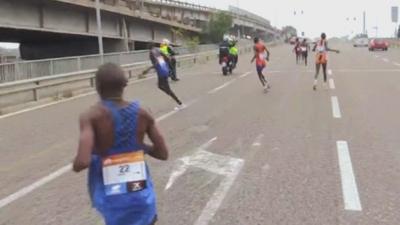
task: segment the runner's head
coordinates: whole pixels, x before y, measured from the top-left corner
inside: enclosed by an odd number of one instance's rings
[[[100,66],[95,76],[96,84],[96,89],[98,93],[102,99],[113,98],[117,98],[122,97],[123,91],[127,85],[128,81],[121,67],[115,64],[111,63],[107,63],[101,66]]]
[[[321,39],[325,40],[326,38],[326,34],[324,33],[321,34]]]
[[[257,37],[254,38],[254,42],[256,45],[259,41],[259,38]]]

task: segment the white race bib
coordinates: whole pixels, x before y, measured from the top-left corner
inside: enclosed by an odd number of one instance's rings
[[[106,195],[112,195],[123,194],[142,190],[146,188],[147,173],[146,172],[146,165],[144,159],[144,151],[138,151],[136,152],[126,153],[114,155],[108,157],[103,159],[103,181],[105,188]]]

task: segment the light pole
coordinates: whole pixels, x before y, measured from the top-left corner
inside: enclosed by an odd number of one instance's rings
[[[304,30],[300,28],[303,26],[301,25],[303,21],[304,16],[302,15],[304,15],[304,11],[303,10],[299,10],[299,14],[300,18],[297,21],[298,21],[298,25],[297,28],[302,31],[300,31],[300,35],[304,37],[305,33],[304,35]],[[294,13],[294,17],[296,21],[296,18],[298,12],[295,9]]]
[[[96,6],[96,11],[97,29],[98,41],[99,49],[99,53],[101,58],[101,62],[102,64],[104,63],[104,59],[103,55],[104,55],[103,43],[102,30],[101,17],[100,4],[99,0],[95,0]]]

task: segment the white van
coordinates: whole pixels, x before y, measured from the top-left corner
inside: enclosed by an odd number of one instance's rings
[[[357,35],[353,40],[353,46],[356,47],[368,47],[369,43],[369,40],[367,35],[365,34],[359,34],[361,35]]]

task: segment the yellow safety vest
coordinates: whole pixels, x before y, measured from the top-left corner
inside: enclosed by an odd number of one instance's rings
[[[160,48],[161,53],[166,54],[164,55],[169,56],[170,55],[168,50],[168,46],[166,45],[162,45]]]

